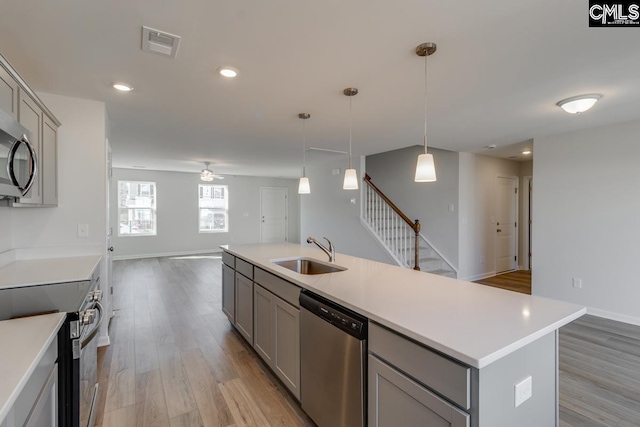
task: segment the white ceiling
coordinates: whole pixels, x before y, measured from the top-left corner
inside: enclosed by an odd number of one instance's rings
[[[414,54],[415,46],[428,40],[438,44],[438,51],[429,58],[429,145],[449,150],[483,152],[483,147],[492,144],[501,146],[577,129],[640,118],[640,53],[637,28],[589,28],[587,0],[455,0],[349,0],[297,1],[199,0],[177,1],[125,0],[3,0],[1,5],[0,50],[35,90],[105,101],[111,122],[114,165],[120,167],[145,166],[150,169],[198,172],[209,160],[215,173],[295,177],[300,173],[302,125],[296,113],[308,111],[307,138],[309,146],[347,150],[349,100],[341,92],[352,85],[361,91],[353,100],[353,155],[371,154],[422,143],[423,60]],[[176,60],[140,50],[142,25],[182,36]],[[605,96],[592,110],[579,116],[569,115],[555,106],[556,101],[573,95],[595,92]],[[224,79],[215,72],[220,65],[232,65],[241,71],[235,80]],[[136,87],[133,93],[117,93],[109,87],[113,81],[125,81]],[[336,156],[337,167],[346,162],[346,156]]]

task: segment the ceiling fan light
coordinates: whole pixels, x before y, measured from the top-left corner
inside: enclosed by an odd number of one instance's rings
[[[418,156],[414,181],[417,182],[434,182],[437,180],[435,166],[433,156],[432,154],[425,153]]]
[[[344,178],[343,187],[344,190],[357,190],[358,188],[358,181],[357,174],[355,169],[346,169]]]
[[[299,181],[298,194],[310,194],[310,183],[308,177],[304,176],[300,177]]]
[[[200,179],[203,181],[208,182],[213,181],[214,178],[213,175],[212,171],[208,170],[209,169],[205,169],[201,171],[201,174]]]
[[[573,114],[578,114],[586,111],[593,107],[593,106],[598,100],[602,98],[602,94],[589,94],[587,95],[582,95],[569,98],[559,101],[556,105],[558,106],[568,113]]]

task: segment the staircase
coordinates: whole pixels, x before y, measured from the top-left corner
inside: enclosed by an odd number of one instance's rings
[[[421,227],[418,220],[412,221],[386,196],[372,183],[370,175],[365,175],[364,181],[362,210],[361,215],[361,222],[396,262],[400,266],[453,278],[457,277],[457,271],[435,247],[420,233]]]

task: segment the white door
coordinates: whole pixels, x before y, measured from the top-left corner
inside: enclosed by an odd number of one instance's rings
[[[288,203],[287,199],[288,195],[288,188],[261,188],[260,204],[261,216],[261,243],[268,243],[283,242],[287,241],[287,229]]]
[[[497,190],[496,253],[496,273],[516,270],[517,266],[517,209],[518,205],[517,184],[517,178],[511,177],[498,177]]]

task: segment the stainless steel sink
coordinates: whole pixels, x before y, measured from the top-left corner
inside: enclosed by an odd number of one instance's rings
[[[297,257],[299,258],[277,259],[271,260],[271,262],[300,274],[309,275],[323,274],[343,271],[347,270],[346,268],[333,264],[320,261],[315,259],[304,257]]]

